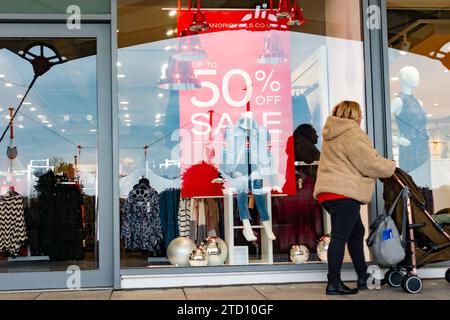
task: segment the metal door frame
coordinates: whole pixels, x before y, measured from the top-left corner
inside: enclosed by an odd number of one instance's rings
[[[113,174],[113,132],[112,83],[111,26],[109,20],[102,23],[82,24],[81,29],[69,30],[64,22],[56,23],[51,23],[0,23],[0,37],[10,37],[81,38],[96,38],[97,42],[97,97],[98,101],[97,118],[97,193],[96,197],[97,205],[97,236],[99,240],[98,255],[98,270],[81,270],[80,277],[81,288],[106,287],[112,287],[114,279],[113,250],[114,239],[113,232],[113,187],[114,183]],[[55,271],[53,272],[34,272],[0,273],[0,290],[60,289],[66,289],[68,281],[73,273],[64,271]]]

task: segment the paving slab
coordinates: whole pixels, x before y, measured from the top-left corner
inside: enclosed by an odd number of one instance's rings
[[[0,293],[0,300],[33,300],[37,298],[41,293],[42,292],[16,292],[18,293],[13,292],[10,292],[6,293]]]
[[[52,292],[44,292],[38,296],[36,300],[109,300],[111,295],[111,290],[92,291],[74,291]]]
[[[229,287],[213,287],[191,288],[185,288],[184,291],[186,295],[188,300],[265,300],[265,297],[259,293],[251,286],[231,286]]]
[[[306,284],[272,285],[254,285],[253,287],[264,296],[269,300],[348,300],[348,296],[327,296],[325,293],[326,285],[321,283],[304,283]]]
[[[113,292],[112,297],[111,295],[111,300],[186,300],[186,297],[182,289],[153,289],[149,290],[129,290],[117,291]]]

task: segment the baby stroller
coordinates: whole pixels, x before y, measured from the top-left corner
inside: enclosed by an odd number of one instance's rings
[[[450,260],[450,225],[442,225],[437,222],[432,214],[425,209],[426,202],[420,190],[409,175],[401,169],[396,169],[395,174],[390,178],[382,180],[384,187],[384,199],[386,208],[390,208],[399,194],[403,193],[402,198],[397,203],[394,212],[392,216],[399,231],[406,245],[406,258],[399,264],[390,268],[385,275],[385,279],[388,284],[393,287],[402,287],[404,291],[414,294],[420,292],[423,287],[422,281],[417,275],[417,269],[431,263],[435,263]],[[447,269],[445,276],[446,280],[450,283],[450,269]]]

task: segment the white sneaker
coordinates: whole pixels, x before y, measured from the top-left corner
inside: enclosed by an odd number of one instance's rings
[[[272,226],[270,221],[263,221],[264,230],[269,240],[276,240],[276,237],[272,230]]]
[[[256,241],[257,239],[257,238],[254,233],[252,229],[246,228],[244,226],[243,233],[244,236],[248,242]]]

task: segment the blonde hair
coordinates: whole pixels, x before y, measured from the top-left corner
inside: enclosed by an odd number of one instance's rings
[[[362,113],[360,105],[357,102],[353,101],[343,101],[334,107],[332,114],[332,116],[334,116],[340,118],[349,119],[354,120],[358,122],[362,119]]]

